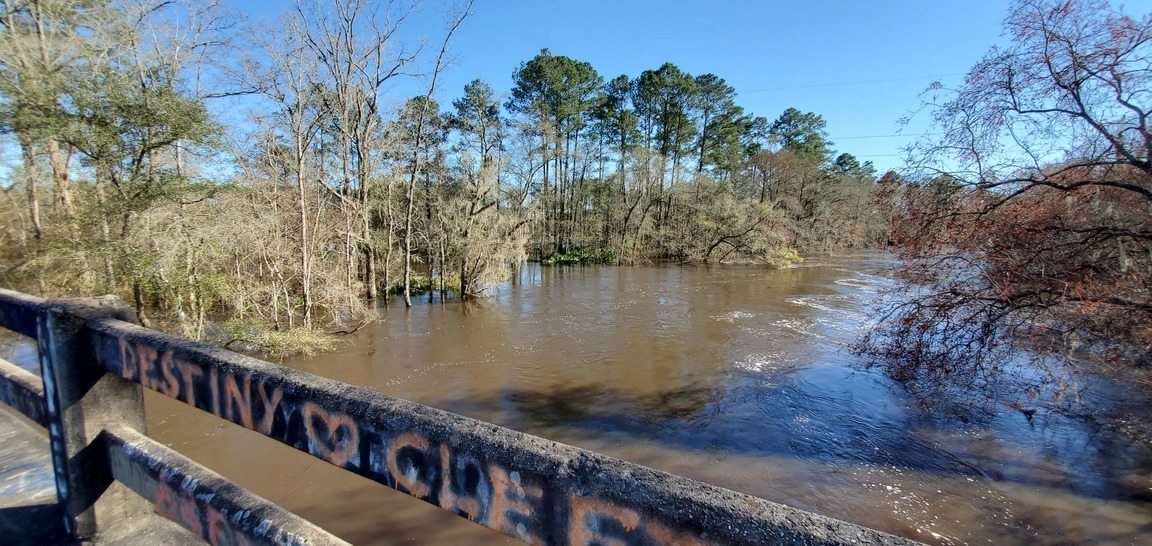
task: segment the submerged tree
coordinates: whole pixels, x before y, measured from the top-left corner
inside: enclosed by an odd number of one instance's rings
[[[340,199],[346,222],[344,238],[345,283],[349,293],[353,292],[355,271],[359,269],[364,296],[371,301],[377,297],[377,250],[372,234],[370,197],[374,179],[381,167],[383,144],[382,91],[390,81],[403,75],[402,70],[416,60],[416,53],[408,51],[394,36],[403,22],[416,8],[415,4],[386,4],[364,0],[337,0],[325,3],[312,0],[306,5],[298,1],[295,9],[298,20],[303,27],[303,40],[321,67],[320,75],[331,89],[329,115],[339,137],[338,149],[340,173],[334,192]],[[355,265],[357,249],[360,261],[359,267]]]
[[[438,134],[427,134],[434,129],[438,129],[440,121],[438,107],[433,99],[441,73],[445,66],[448,48],[452,38],[463,22],[471,13],[472,1],[468,0],[457,13],[452,16],[429,79],[427,91],[421,98],[409,100],[407,108],[415,117],[415,123],[408,129],[411,136],[411,162],[406,168],[408,181],[405,199],[405,219],[403,235],[404,258],[403,267],[403,296],[406,307],[411,307],[411,282],[413,247],[415,240],[413,232],[413,222],[415,210],[415,186],[417,178],[424,168],[424,163],[429,160],[427,146]]]
[[[920,183],[906,187],[894,236],[906,261],[902,271],[906,297],[892,308],[861,346],[897,378],[916,385],[995,384],[1003,378],[1006,351],[1024,347],[1039,355],[1080,356],[1102,365],[1147,365],[1152,359],[1152,132],[1148,120],[1152,107],[1152,15],[1129,17],[1104,3],[1079,0],[1017,0],[1004,24],[1010,45],[991,50],[956,90],[935,89],[945,98],[935,106],[933,136],[911,148],[912,173]],[[1053,368],[1050,359],[1034,386],[1038,395],[1061,385],[1068,368]]]
[[[453,101],[454,112],[447,117],[459,140],[454,148],[456,159],[454,179],[445,196],[445,217],[452,230],[444,235],[453,239],[453,259],[457,261],[461,298],[468,299],[480,295],[488,284],[506,280],[511,265],[523,261],[525,241],[523,226],[528,222],[517,206],[500,206],[504,204],[514,204],[515,198],[506,193],[501,182],[505,128],[501,115],[499,102],[490,86],[480,80],[475,80],[464,87],[464,97]]]

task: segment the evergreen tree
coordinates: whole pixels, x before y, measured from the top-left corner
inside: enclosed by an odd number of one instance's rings
[[[833,143],[827,140],[826,123],[822,117],[812,112],[802,113],[794,108],[789,108],[774,121],[769,128],[769,132],[777,141],[782,148],[790,150],[798,156],[822,164],[829,159]]]

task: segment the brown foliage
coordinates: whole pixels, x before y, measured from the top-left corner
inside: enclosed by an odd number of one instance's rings
[[[1138,193],[1114,187],[1084,184],[1070,191],[1036,183],[1013,193],[965,187],[946,181],[905,188],[902,214],[895,221],[893,237],[906,263],[900,274],[912,291],[886,324],[891,341],[870,347],[874,354],[884,357],[895,377],[911,380],[918,373],[963,375],[993,371],[984,368],[992,352],[1006,343],[1062,352],[1088,347],[1099,362],[1145,364],[1152,355],[1152,306],[1148,284],[1152,276],[1152,217],[1148,213],[1148,202]],[[1074,184],[1101,179],[1105,173],[1150,188],[1150,175],[1129,166],[1117,166],[1107,169],[1079,167],[1052,172],[1048,179],[1056,183]]]
[[[910,173],[923,182],[903,187],[891,237],[904,258],[899,299],[859,347],[900,381],[954,385],[996,385],[1003,380],[1012,349],[1029,348],[1037,367],[1012,370],[1038,392],[1061,386],[1088,361],[1107,368],[1146,366],[1152,359],[1152,216],[1152,136],[1147,121],[1152,108],[1152,15],[1133,18],[1112,10],[1106,2],[1019,0],[1004,23],[1011,46],[990,51],[956,91],[930,90],[950,94],[945,102],[933,106],[936,136],[911,148]],[[1053,356],[1066,365],[1053,367]]]

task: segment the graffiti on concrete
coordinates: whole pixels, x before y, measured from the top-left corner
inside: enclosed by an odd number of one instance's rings
[[[679,532],[643,516],[642,510],[617,505],[606,500],[575,495],[555,487],[543,476],[487,458],[483,454],[438,441],[417,430],[386,431],[322,402],[326,397],[289,384],[275,374],[235,366],[206,364],[183,359],[166,350],[160,350],[120,337],[113,357],[104,359],[111,372],[314,455],[322,459],[531,544],[563,542],[572,544],[645,543],[699,543],[696,534]],[[179,491],[169,491],[159,498],[167,504],[163,507],[174,519],[211,523],[210,514],[183,513],[193,509],[179,502]]]
[[[568,536],[570,544],[586,545],[599,544],[660,545],[666,544],[687,545],[708,544],[694,534],[680,533],[646,519],[636,510],[625,508],[600,500],[584,497],[574,497],[570,499]]]
[[[132,429],[122,425],[114,425],[101,432],[108,448],[109,462],[115,479],[152,503],[157,511],[213,545],[244,546],[275,545],[279,546],[332,545],[348,545],[337,538],[277,506],[246,491],[218,475]]]

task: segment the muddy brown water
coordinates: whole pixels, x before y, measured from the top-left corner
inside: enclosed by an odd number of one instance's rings
[[[757,496],[931,543],[948,544],[1152,544],[1152,454],[1145,444],[1127,441],[1072,419],[1038,416],[1032,423],[1009,407],[985,419],[964,421],[923,411],[902,390],[876,371],[864,370],[845,347],[870,323],[868,304],[886,284],[892,261],[883,255],[815,257],[795,269],[771,270],[752,266],[526,267],[516,283],[499,287],[495,296],[477,303],[418,298],[410,311],[396,304],[382,309],[382,321],[364,328],[331,354],[285,361],[289,366]],[[149,435],[356,544],[486,544],[510,539],[174,401],[149,392],[147,404]]]

